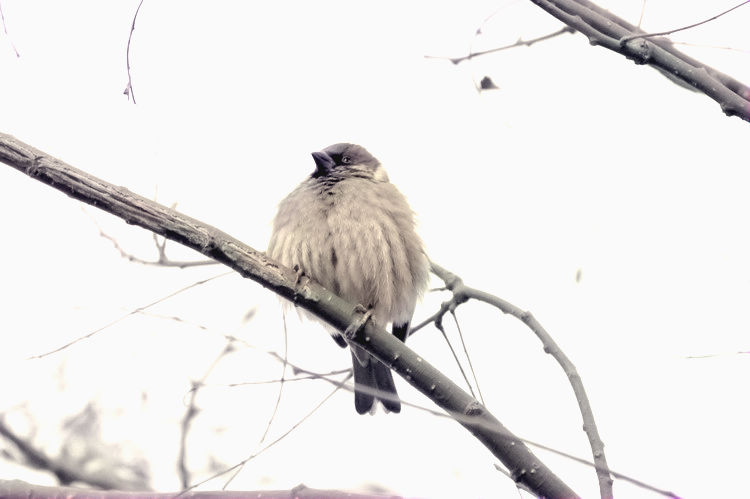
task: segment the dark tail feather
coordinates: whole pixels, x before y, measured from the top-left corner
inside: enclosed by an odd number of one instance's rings
[[[402,409],[395,386],[391,370],[372,356],[367,355],[367,365],[363,366],[352,352],[352,358],[354,378],[355,402],[355,409],[361,415],[372,411],[376,399],[381,401],[387,411],[397,413]]]
[[[355,409],[360,414],[368,413],[372,409],[374,402],[374,392],[377,388],[374,374],[368,362],[368,366],[362,366],[352,351],[352,358],[354,379],[355,401]],[[365,388],[366,391],[362,391],[358,388]]]
[[[411,323],[407,322],[399,325],[393,324],[392,328],[392,332],[394,336],[395,336],[400,340],[405,343],[409,333],[409,328],[410,324]]]
[[[379,393],[378,398],[388,412],[399,413],[401,409],[401,404],[395,386],[391,370],[375,358],[371,358],[369,367],[372,371]]]
[[[354,379],[355,401],[355,408],[360,415],[371,411],[375,403],[375,399],[380,400],[386,410],[395,413],[400,413],[401,405],[396,389],[392,373],[389,368],[360,348],[357,353],[364,359],[365,366],[360,362],[354,352],[358,347],[351,344]],[[409,322],[398,325],[394,324],[392,328],[393,335],[403,342],[405,342],[409,332]]]

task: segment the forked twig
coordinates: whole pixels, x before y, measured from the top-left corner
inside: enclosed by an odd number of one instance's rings
[[[438,311],[413,329],[412,334],[430,323],[440,324],[445,313],[454,311],[457,306],[471,299],[475,299],[490,304],[505,313],[514,316],[526,324],[542,342],[544,351],[553,356],[563,369],[574,391],[584,423],[584,430],[587,435],[592,451],[594,463],[603,497],[612,497],[612,480],[604,452],[604,445],[600,438],[594,419],[593,413],[581,380],[574,365],[562,351],[547,332],[531,314],[500,298],[480,290],[466,286],[459,277],[433,262],[431,266],[431,271],[442,280],[453,295],[451,299],[443,303]]]

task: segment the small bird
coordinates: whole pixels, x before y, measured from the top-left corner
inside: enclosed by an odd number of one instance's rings
[[[312,154],[316,170],[280,203],[268,249],[269,256],[287,266],[292,267],[346,300],[366,307],[375,321],[384,326],[392,322],[392,333],[402,341],[406,340],[415,305],[426,289],[429,276],[429,263],[422,241],[416,232],[414,214],[405,198],[390,181],[381,163],[362,146],[348,143],[338,143]],[[374,412],[376,399],[382,403],[387,412],[399,413],[401,406],[390,369],[357,345],[350,344],[353,366],[356,411],[360,414]],[[345,338],[337,331],[330,329],[333,338],[342,347],[348,346]]]

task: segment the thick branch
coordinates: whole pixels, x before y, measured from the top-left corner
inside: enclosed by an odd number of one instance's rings
[[[647,34],[633,25],[587,0],[530,0],[535,4],[569,26],[587,36],[591,45],[599,45],[621,54],[639,64],[648,64],[673,78],[677,79],[704,93],[721,105],[722,111],[729,116],[736,116],[746,121],[750,121],[750,88],[735,79],[688,56],[675,48],[669,40],[664,38],[643,38],[637,36]]]
[[[342,331],[362,317],[357,308],[314,282],[303,278],[299,283],[296,273],[219,230],[129,191],[89,175],[8,135],[0,133],[0,160],[26,174],[71,196],[122,218],[129,224],[137,225],[194,249],[222,263],[307,310]],[[513,479],[527,486],[539,496],[551,498],[571,498],[577,495],[547,468],[528,448],[472,397],[392,335],[371,321],[367,321],[350,339],[390,367],[474,434],[510,471]]]

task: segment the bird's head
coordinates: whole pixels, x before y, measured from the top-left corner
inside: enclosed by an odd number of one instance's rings
[[[316,165],[316,171],[312,174],[313,178],[327,177],[339,179],[352,178],[365,178],[383,181],[388,181],[387,175],[378,160],[374,157],[362,146],[349,143],[339,143],[327,147],[321,151],[313,152],[312,155]]]

